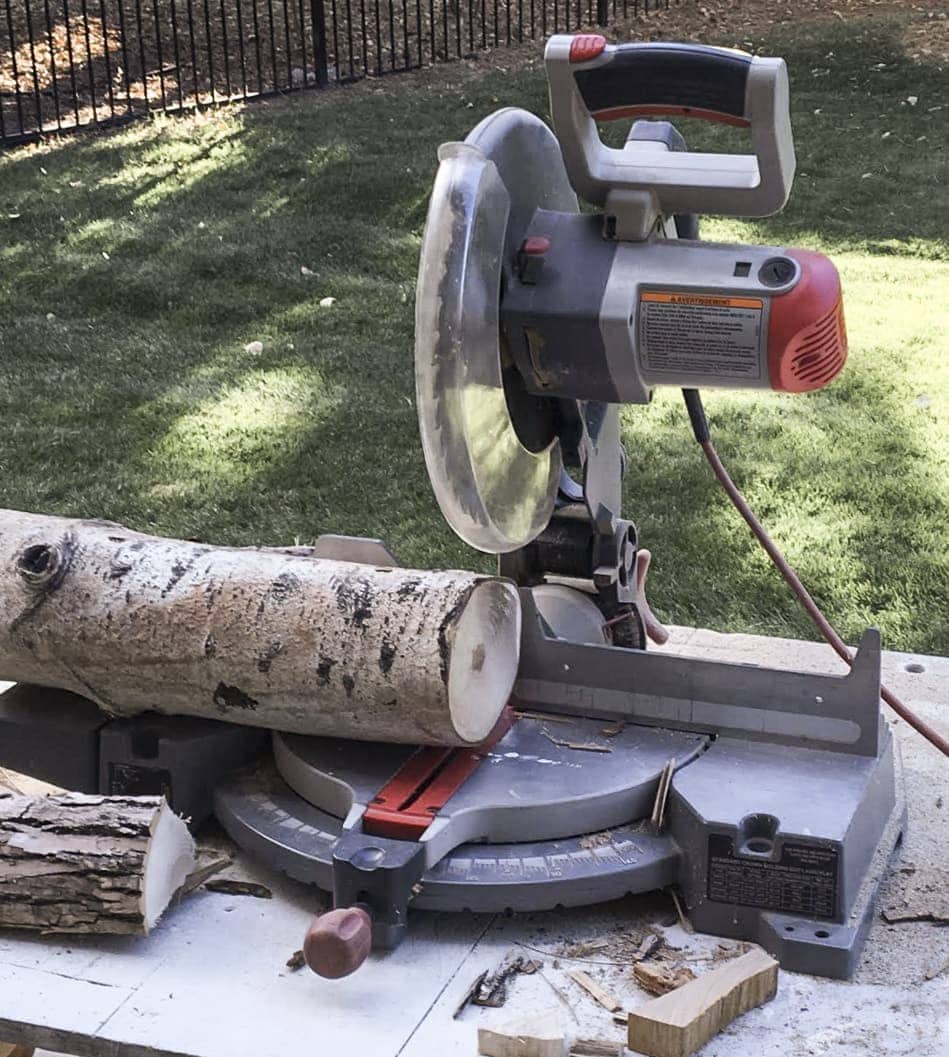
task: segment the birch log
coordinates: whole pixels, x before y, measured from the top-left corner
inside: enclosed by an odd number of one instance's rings
[[[66,519],[0,509],[0,678],[62,688],[88,697],[112,715],[128,715],[145,711],[202,716],[303,734],[444,745],[478,743],[496,723],[512,689],[519,657],[520,605],[512,584],[466,572],[431,572],[369,566],[316,558],[292,549],[221,548],[139,534],[109,522]]]
[[[140,934],[149,932],[194,867],[194,844],[185,824],[160,797],[107,797],[68,793],[44,798],[0,794],[0,927],[69,933]]]

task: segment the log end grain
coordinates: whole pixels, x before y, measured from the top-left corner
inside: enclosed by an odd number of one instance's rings
[[[499,580],[484,580],[473,588],[464,609],[453,628],[448,679],[449,708],[454,729],[460,739],[470,744],[477,744],[485,740],[496,724],[511,694],[518,670],[521,629],[521,612],[519,595],[514,584]]]
[[[195,865],[195,845],[185,822],[173,812],[164,799],[151,824],[151,837],[145,857],[142,888],[142,915],[145,932],[149,931],[157,922],[173,897],[182,888]]]

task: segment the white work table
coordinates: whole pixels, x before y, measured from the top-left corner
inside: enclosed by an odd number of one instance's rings
[[[285,967],[314,913],[324,906],[322,894],[245,863],[274,893],[270,900],[200,891],[171,909],[149,938],[33,937],[17,933],[0,933],[0,1039],[86,1057],[323,1057],[447,1057],[477,1053],[476,1027],[547,1009],[558,1010],[577,1034],[621,1040],[626,1032],[565,974],[568,968],[582,968],[632,1008],[648,998],[632,980],[628,965],[614,965],[608,948],[577,960],[557,956],[564,945],[630,931],[647,922],[665,923],[665,937],[700,972],[719,943],[669,924],[671,903],[662,895],[626,899],[600,907],[512,917],[414,913],[408,938],[396,951],[375,956],[352,977],[334,983]],[[949,963],[949,929],[926,922],[889,925],[877,918],[854,982],[838,982],[781,972],[777,998],[739,1019],[703,1049],[703,1057],[890,1057],[946,1057],[949,1053],[949,968],[929,981],[925,977]],[[910,823],[899,863],[949,869],[949,770],[944,759],[903,723],[895,724],[903,755]],[[828,648],[815,644],[676,629],[671,648],[680,653],[807,670],[841,671]],[[949,660],[892,653],[884,657],[884,679],[932,725],[949,730]],[[513,979],[504,1009],[467,1008],[457,1020],[452,1016],[476,975],[498,963],[518,943],[544,964],[541,973]]]

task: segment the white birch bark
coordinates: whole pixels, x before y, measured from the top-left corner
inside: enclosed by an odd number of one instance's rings
[[[520,606],[513,584],[464,572],[433,572],[368,566],[311,557],[304,549],[221,548],[139,534],[108,522],[57,518],[2,509],[0,513],[0,678],[63,688],[88,697],[112,715],[128,715],[145,711],[202,716],[303,734],[429,744],[474,744],[484,739],[494,726],[513,687],[519,654]]]

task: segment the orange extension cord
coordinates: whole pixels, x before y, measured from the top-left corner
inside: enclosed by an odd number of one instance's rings
[[[702,448],[711,467],[728,496],[818,629],[834,650],[849,666],[854,657],[849,648],[824,615],[780,550],[760,523],[723,465],[710,439],[709,430],[699,392],[691,389],[684,389],[683,393],[696,439]],[[885,686],[881,686],[881,697],[891,709],[945,755],[949,757],[949,741],[916,714]]]

